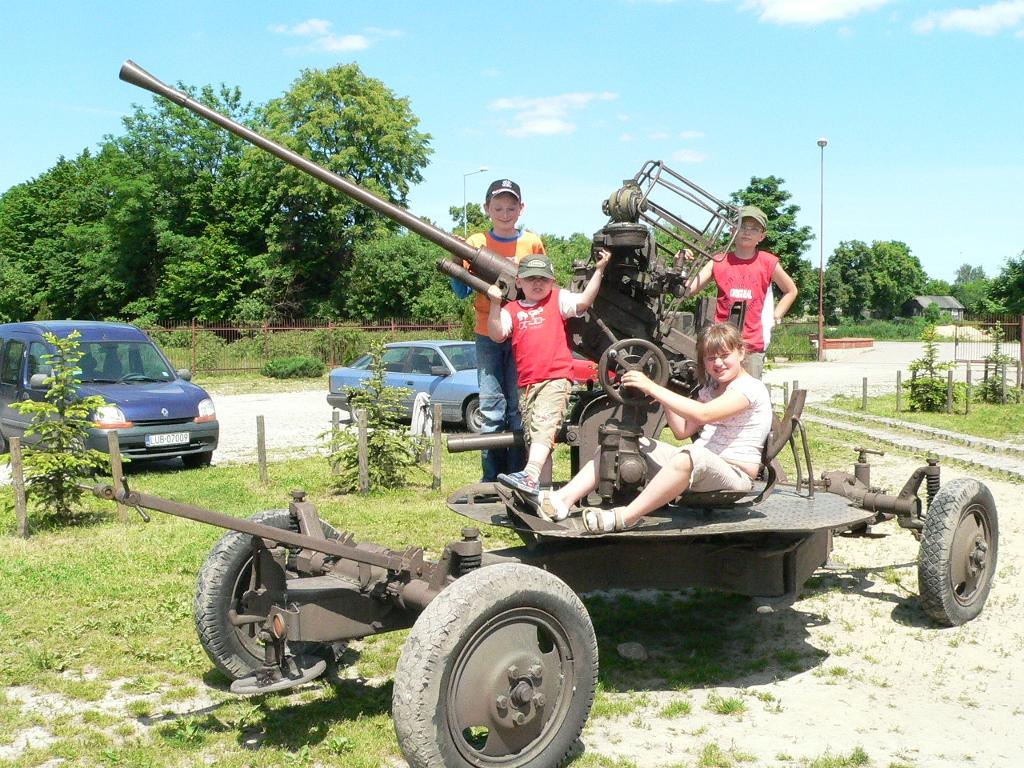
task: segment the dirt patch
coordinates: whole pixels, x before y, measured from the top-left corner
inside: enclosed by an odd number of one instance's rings
[[[1024,709],[1019,692],[1024,682],[1024,621],[1020,608],[1022,522],[1017,513],[1021,484],[987,480],[1001,514],[999,561],[995,582],[984,612],[978,619],[958,628],[937,628],[920,610],[917,600],[917,540],[891,522],[878,527],[879,538],[836,538],[833,571],[820,571],[811,590],[790,608],[753,616],[760,625],[762,641],[796,653],[815,648],[821,660],[800,672],[778,668],[720,687],[694,688],[684,693],[656,690],[645,693],[645,705],[625,718],[592,720],[583,734],[586,751],[631,760],[646,767],[692,764],[708,749],[751,757],[742,765],[794,766],[827,754],[848,756],[860,748],[875,766],[900,765],[929,768],[1017,765],[1024,746]],[[897,491],[917,464],[895,456],[876,462],[872,481]],[[666,718],[660,715],[670,703],[689,700],[689,713]],[[732,699],[742,702],[741,712],[718,715],[716,702]],[[966,475],[944,467],[943,482]]]

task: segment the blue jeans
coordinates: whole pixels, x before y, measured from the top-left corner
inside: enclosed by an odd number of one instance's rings
[[[482,433],[522,431],[522,421],[519,407],[517,373],[510,341],[498,343],[491,340],[488,336],[477,334],[475,341],[477,360],[480,409],[483,422]],[[494,482],[499,473],[519,471],[525,466],[526,458],[521,448],[508,449],[486,449],[481,452],[482,482]]]

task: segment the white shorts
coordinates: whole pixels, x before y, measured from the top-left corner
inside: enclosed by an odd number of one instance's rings
[[[640,445],[641,452],[645,459],[651,476],[665,466],[679,453],[685,452],[690,455],[693,466],[689,489],[696,492],[723,491],[749,491],[753,486],[753,481],[743,469],[730,463],[717,454],[701,446],[691,445],[677,446],[657,440],[641,437]]]

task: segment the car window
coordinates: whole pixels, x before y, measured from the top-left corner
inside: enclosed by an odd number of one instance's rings
[[[152,342],[146,341],[122,341],[120,342],[87,342],[82,344],[83,356],[80,362],[83,382],[152,381],[161,382],[174,380],[175,374],[170,369]]]
[[[406,371],[405,362],[409,352],[409,348],[403,347],[391,347],[384,350],[382,357],[385,369],[389,372],[402,372]]]
[[[432,348],[424,347],[417,347],[412,349],[409,364],[409,372],[416,374],[423,374],[430,375],[432,366],[443,366],[444,364],[438,352]]]
[[[368,354],[364,354],[349,365],[348,367],[355,369],[362,370],[368,369],[372,361],[372,356]]]
[[[37,373],[49,376],[52,371],[52,367],[43,357],[49,353],[46,345],[38,341],[30,342],[29,348],[28,361],[28,377],[30,378]]]
[[[25,348],[24,342],[14,339],[8,341],[4,350],[2,362],[0,362],[0,382],[7,384],[17,384],[23,355]]]
[[[453,345],[444,347],[444,351],[449,360],[456,371],[467,370],[472,369],[477,367],[476,353],[476,348],[474,344],[469,343],[465,344]]]

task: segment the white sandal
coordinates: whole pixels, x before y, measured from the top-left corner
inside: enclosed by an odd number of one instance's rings
[[[639,526],[640,519],[630,524],[625,524],[623,517],[623,512],[621,508],[610,509],[587,507],[582,510],[582,520],[584,528],[588,533],[594,534],[626,531]]]
[[[559,522],[564,520],[569,516],[570,512],[568,507],[555,499],[551,491],[545,490],[541,490],[538,496],[536,506],[537,515],[544,520],[551,522]]]

